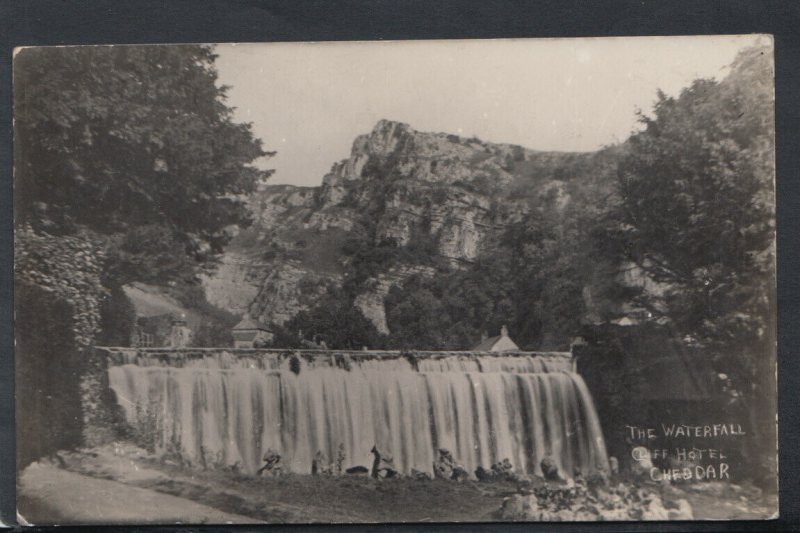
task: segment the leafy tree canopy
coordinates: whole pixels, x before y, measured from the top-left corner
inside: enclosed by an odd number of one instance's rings
[[[656,283],[645,283],[636,300],[656,318],[664,318],[679,335],[711,350],[719,366],[735,380],[738,390],[774,386],[772,347],[774,332],[775,281],[774,274],[774,225],[773,106],[771,49],[756,46],[741,53],[731,67],[731,72],[723,81],[699,80],[674,98],[661,94],[651,117],[641,117],[646,129],[630,138],[630,150],[619,166],[620,204],[611,217],[617,256],[638,270],[642,278]]]
[[[311,310],[301,311],[276,332],[276,336],[273,342],[275,346],[294,348],[307,347],[306,342],[324,345],[331,349],[359,350],[365,347],[372,349],[384,348],[385,340],[372,323],[353,304],[352,300],[340,289],[330,289]]]
[[[227,227],[249,223],[249,215],[241,196],[253,191],[257,183],[270,174],[251,165],[256,159],[268,156],[252,133],[250,125],[235,123],[225,101],[226,87],[218,85],[212,47],[189,45],[185,46],[136,46],[24,48],[15,56],[15,130],[16,166],[15,222],[54,234],[70,234],[84,228],[108,237],[110,246],[108,275],[123,283],[149,277],[163,280],[193,276],[198,266],[206,263],[222,250],[229,237]]]

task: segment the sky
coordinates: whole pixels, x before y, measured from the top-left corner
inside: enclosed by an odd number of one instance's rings
[[[637,126],[637,110],[650,111],[659,89],[674,97],[695,78],[723,78],[738,51],[766,37],[750,36],[707,36],[699,37],[662,37],[361,42],[217,44],[219,83],[230,86],[227,103],[235,108],[234,119],[252,123],[255,135],[263,140],[265,150],[278,152],[276,156],[257,165],[276,170],[269,183],[317,186],[334,163],[349,156],[354,137],[369,132],[381,118],[405,122],[416,130],[451,133],[492,142],[517,144],[537,150],[588,151],[625,140]]]

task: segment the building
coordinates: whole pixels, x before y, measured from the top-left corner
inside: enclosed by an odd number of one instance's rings
[[[181,315],[164,314],[152,316],[138,317],[131,336],[131,346],[146,348],[153,347],[164,347],[181,348],[189,346],[192,336],[192,329],[188,327],[185,316]]]
[[[169,346],[175,348],[182,348],[188,346],[192,335],[192,330],[187,325],[184,314],[183,316],[174,318],[172,322],[168,343]]]
[[[197,331],[200,325],[200,321],[197,315],[188,310],[161,287],[136,282],[123,287],[124,292],[134,307],[136,318],[130,341],[130,346],[141,347],[185,347],[190,343],[193,331]]]
[[[246,317],[236,325],[232,330],[232,334],[234,342],[234,348],[252,348],[257,347],[262,344],[271,342],[273,338],[273,333],[264,326],[249,317]]]
[[[516,343],[509,337],[507,327],[503,325],[500,331],[500,335],[489,338],[485,338],[478,344],[471,348],[471,351],[494,352],[519,351],[520,349]]]

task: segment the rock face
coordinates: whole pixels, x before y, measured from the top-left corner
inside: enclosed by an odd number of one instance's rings
[[[530,207],[516,198],[515,191],[532,189],[560,209],[571,201],[562,181],[564,166],[586,160],[593,155],[538,152],[513,145],[497,144],[440,133],[421,133],[402,123],[380,120],[370,133],[356,138],[349,158],[333,165],[319,187],[266,186],[248,199],[255,220],[252,227],[239,233],[229,247],[218,271],[204,280],[209,302],[238,314],[248,314],[266,324],[283,324],[301,310],[308,309],[330,287],[343,286],[350,274],[353,258],[342,250],[353,241],[392,245],[414,251],[403,261],[369,273],[356,292],[356,306],[385,334],[388,330],[382,302],[392,287],[413,275],[431,275],[435,270],[430,264],[433,258],[446,268],[461,268],[475,260],[483,246]]]
[[[393,286],[401,283],[413,275],[431,276],[435,273],[435,269],[425,265],[403,265],[380,274],[376,277],[369,278],[364,285],[364,291],[357,295],[354,301],[355,306],[359,308],[364,316],[371,321],[379,332],[385,334],[390,332],[386,320],[384,300]]]

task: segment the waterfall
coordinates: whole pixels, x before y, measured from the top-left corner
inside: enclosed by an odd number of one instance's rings
[[[376,355],[331,353],[304,354],[202,352],[200,357],[152,355],[144,351],[129,351],[117,356],[108,370],[109,382],[130,426],[151,433],[159,452],[178,445],[182,455],[196,463],[204,461],[228,466],[238,463],[243,470],[254,474],[266,449],[278,451],[289,471],[309,474],[313,456],[320,449],[332,460],[343,446],[346,467],[371,464],[370,450],[374,444],[393,455],[395,467],[404,474],[414,469],[431,472],[437,448],[447,448],[468,471],[508,458],[519,473],[541,474],[539,464],[544,456],[552,457],[561,471],[570,475],[577,467],[583,472],[608,467],[604,441],[592,399],[582,377],[570,371],[569,358],[529,354],[499,355],[460,354],[405,358],[394,351]]]

